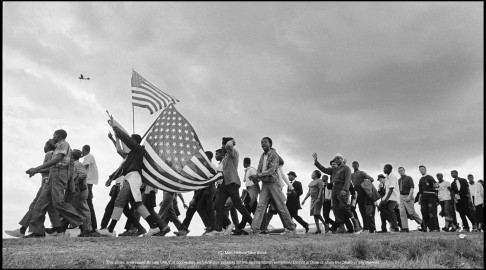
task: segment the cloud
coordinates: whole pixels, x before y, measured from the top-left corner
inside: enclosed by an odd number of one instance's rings
[[[68,141],[74,149],[89,143],[98,162],[101,178],[106,178],[120,161],[107,137],[106,108],[130,131],[135,114],[135,132],[143,134],[156,117],[141,109],[131,110],[130,76],[132,68],[156,86],[179,99],[178,109],[194,127],[206,151],[220,148],[222,136],[235,136],[241,158],[248,156],[256,163],[261,155],[260,139],[265,136],[272,137],[275,147],[286,161],[285,170],[294,170],[305,179],[314,170],[311,154],[316,151],[325,164],[338,151],[352,160],[358,160],[364,169],[377,175],[385,163],[412,168],[424,163],[433,171],[463,166],[465,173],[482,167],[484,140],[484,63],[484,12],[482,3],[274,3],[26,3],[5,2],[4,6],[3,63],[3,133],[4,153],[4,182],[9,190],[4,201],[11,204],[10,190],[22,178],[25,184],[25,169],[38,165],[42,158],[41,147],[57,128],[68,130]],[[99,185],[95,195],[102,210],[107,191]],[[90,81],[78,81],[79,74],[91,77]],[[482,179],[482,169],[474,173]],[[27,190],[35,195],[34,187]]]

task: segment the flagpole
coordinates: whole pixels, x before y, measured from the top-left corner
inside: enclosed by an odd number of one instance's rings
[[[132,126],[133,130],[133,134],[135,134],[134,125],[134,106],[132,101],[132,119],[133,123]],[[133,78],[133,73],[135,72],[132,66],[132,80]]]
[[[163,111],[169,107],[169,105],[173,103],[174,102],[172,102],[168,104],[160,113],[158,117],[157,117],[153,123],[145,133],[142,137],[142,141],[145,137],[155,124],[160,116],[163,112]]]

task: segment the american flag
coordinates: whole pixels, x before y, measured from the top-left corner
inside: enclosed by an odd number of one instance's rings
[[[142,181],[150,186],[172,192],[184,192],[191,191],[203,188],[221,178],[221,173],[217,173],[215,165],[209,161],[194,130],[190,124],[177,110],[173,104],[169,104],[167,108],[162,112],[149,132],[144,143],[146,153],[143,160]]]
[[[168,104],[178,102],[179,100],[172,96],[165,93],[153,85],[145,79],[133,69],[131,81],[132,97],[132,105],[148,109],[151,114],[168,106]]]

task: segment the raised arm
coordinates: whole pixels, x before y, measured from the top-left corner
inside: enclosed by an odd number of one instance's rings
[[[317,158],[317,154],[315,153],[313,153],[314,164],[320,171],[329,175],[333,174],[332,173],[332,168],[326,168],[318,162]]]

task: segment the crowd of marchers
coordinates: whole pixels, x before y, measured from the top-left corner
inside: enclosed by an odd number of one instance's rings
[[[282,168],[285,162],[273,147],[272,139],[268,137],[261,138],[262,153],[256,168],[252,166],[251,159],[247,157],[243,158],[244,174],[241,178],[238,174],[239,156],[235,139],[228,137],[222,138],[222,147],[214,152],[217,170],[222,173],[222,178],[195,192],[187,206],[181,194],[164,191],[159,212],[155,211],[158,190],[142,183],[141,171],[145,148],[141,145],[142,139],[138,134],[128,135],[113,123],[112,118],[107,122],[112,126],[116,137],[131,150],[124,153],[111,134],[107,135],[123,160],[117,170],[110,175],[105,185],[112,186],[109,195],[111,199],[106,206],[99,228],[92,202],[92,189],[98,182],[98,170],[89,145],[83,146],[81,151],[70,147],[65,130],[57,130],[44,147],[45,156],[43,164],[25,171],[31,177],[39,172],[42,177],[42,184],[27,212],[20,222],[21,228],[5,232],[11,236],[27,238],[48,237],[70,237],[66,230],[70,228],[80,228],[80,237],[116,236],[115,228],[123,213],[127,218],[124,231],[117,236],[165,236],[171,230],[167,223],[173,222],[178,231],[174,232],[177,236],[186,236],[193,217],[197,211],[205,227],[204,236],[261,234],[276,233],[268,228],[270,221],[275,214],[279,215],[284,228],[279,233],[283,235],[296,233],[296,220],[308,234],[310,226],[298,213],[310,196],[310,213],[315,225],[314,234],[329,233],[381,233],[410,232],[408,222],[409,218],[417,223],[419,232],[484,231],[484,192],[482,179],[476,182],[470,173],[466,179],[459,177],[458,171],[451,170],[452,183],[444,180],[442,173],[437,173],[435,178],[427,173],[426,166],[417,167],[422,176],[418,182],[418,193],[414,196],[416,187],[412,178],[407,175],[404,167],[398,167],[398,177],[391,164],[384,165],[383,174],[377,176],[378,188],[373,184],[375,178],[360,170],[358,161],[352,161],[352,169],[346,164],[346,160],[340,153],[333,156],[328,167],[321,164],[316,153],[312,155],[316,169],[311,175],[307,193],[301,203],[300,198],[303,194],[302,183],[296,180],[297,175],[293,170],[285,174]],[[178,219],[180,212],[177,206],[177,196],[182,200],[186,213],[182,222]],[[380,212],[381,228],[377,230],[375,219],[376,210]],[[51,222],[51,228],[44,228],[46,212]],[[439,216],[445,219],[445,227],[439,228]],[[213,152],[206,151],[207,158],[212,162]],[[415,211],[415,203],[420,204],[420,214]],[[142,217],[150,228],[145,228],[141,223]],[[462,228],[458,221],[456,212],[461,217]],[[332,210],[335,221],[329,216]]]

